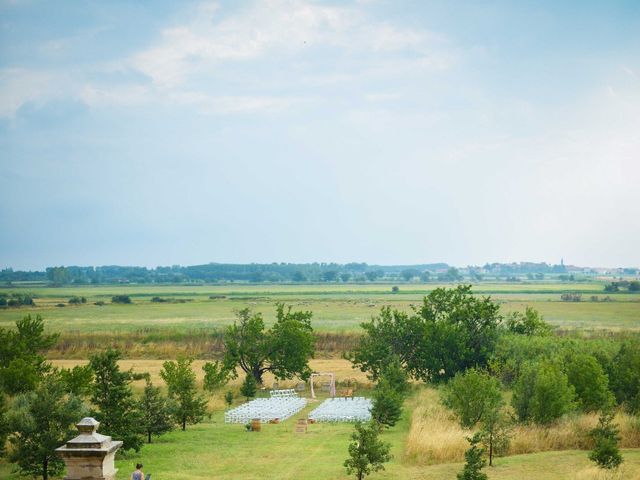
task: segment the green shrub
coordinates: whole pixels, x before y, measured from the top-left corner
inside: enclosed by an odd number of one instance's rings
[[[111,303],[122,304],[130,304],[132,303],[131,298],[127,295],[117,295],[112,297],[111,301],[113,302]]]
[[[481,421],[486,413],[495,410],[504,404],[499,381],[485,372],[474,369],[470,369],[463,373],[459,373],[447,384],[442,393],[442,401],[444,405],[453,410],[463,428],[471,428]]]
[[[573,409],[575,405],[573,401],[575,396],[574,386],[569,385],[567,375],[563,373],[559,366],[552,362],[530,363],[524,368],[515,386],[512,399],[512,405],[521,421],[532,421],[539,424],[547,424],[551,423]]]

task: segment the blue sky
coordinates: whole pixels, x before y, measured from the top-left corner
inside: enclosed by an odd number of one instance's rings
[[[323,261],[385,263],[447,262],[458,265],[528,260],[599,266],[640,265],[640,1],[336,1],[272,0],[256,2],[47,2],[0,0],[0,267],[33,269],[51,265],[119,264],[156,265],[220,262]]]

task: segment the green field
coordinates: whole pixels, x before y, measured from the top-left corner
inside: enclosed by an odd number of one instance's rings
[[[0,309],[0,326],[9,326],[26,313],[38,313],[44,317],[50,330],[66,333],[89,332],[123,333],[177,328],[181,330],[221,327],[233,321],[235,311],[246,307],[263,312],[267,321],[273,320],[275,302],[285,302],[299,309],[311,310],[314,314],[313,326],[317,331],[350,332],[358,331],[360,322],[367,320],[385,305],[406,309],[420,302],[423,296],[438,285],[410,284],[400,285],[400,293],[391,293],[392,284],[280,285],[245,285],[231,284],[223,286],[100,286],[23,289],[36,295],[36,308]],[[476,293],[491,296],[501,303],[504,312],[523,309],[527,305],[537,308],[552,325],[570,329],[640,330],[640,294],[610,294],[611,302],[593,302],[588,299],[593,295],[604,297],[603,284],[595,283],[517,283],[483,284],[473,287]],[[126,294],[132,298],[133,305],[111,305],[110,298],[118,294]],[[55,304],[64,304],[74,295],[87,297],[87,305],[58,307]],[[582,292],[582,302],[562,302],[559,295],[566,292]],[[155,295],[171,301],[164,303],[150,302]],[[104,306],[93,305],[100,301],[106,302]]]

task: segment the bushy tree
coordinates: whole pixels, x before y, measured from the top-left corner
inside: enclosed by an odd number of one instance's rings
[[[614,397],[609,388],[608,383],[608,378],[602,367],[592,355],[584,354],[576,354],[569,361],[566,368],[569,382],[575,389],[578,405],[585,411],[590,412],[610,408],[614,403]]]
[[[163,363],[163,368],[160,374],[163,379],[167,384],[169,397],[176,402],[175,411],[175,415],[181,425],[182,431],[186,430],[187,423],[192,424],[197,424],[204,418],[207,412],[207,403],[206,399],[197,393],[195,372],[191,369],[192,359],[180,358],[176,361],[167,361]]]
[[[351,441],[348,448],[349,458],[343,463],[349,475],[355,475],[356,480],[361,480],[372,473],[377,471],[384,470],[384,464],[392,458],[390,454],[390,445],[384,442],[379,439],[379,427],[373,422],[366,424],[358,422],[355,425],[355,430],[351,436]]]
[[[230,407],[233,403],[234,396],[232,391],[227,391],[225,394],[225,403]]]
[[[394,389],[386,378],[383,377],[376,386],[373,395],[373,399],[371,411],[372,418],[377,422],[381,429],[384,427],[393,427],[401,417],[403,398],[402,394]]]
[[[463,373],[458,373],[446,386],[442,392],[442,403],[453,410],[463,428],[471,428],[481,421],[486,414],[501,408],[504,403],[499,381],[485,372],[472,368]]]
[[[614,393],[618,403],[624,405],[627,410],[632,413],[640,413],[640,342],[636,341],[628,341],[623,344],[618,352],[613,359],[610,376],[611,389]]]
[[[132,380],[130,372],[121,372],[117,363],[121,356],[117,350],[110,349],[104,352],[96,354],[90,357],[90,365],[94,374],[94,379],[91,396],[91,401],[98,409],[94,415],[96,419],[101,422],[101,433],[111,436],[115,439],[123,441],[123,450],[133,449],[138,452],[143,442],[142,436],[143,432],[140,423],[140,414],[130,386]]]
[[[271,329],[266,330],[261,313],[253,313],[248,309],[241,310],[238,314],[238,321],[228,328],[224,336],[225,352],[223,364],[235,376],[235,367],[239,366],[243,371],[254,376],[257,383],[262,384],[263,373],[270,372],[278,379],[290,379],[296,376],[306,380],[312,372],[307,362],[314,356],[315,339],[311,325],[312,312],[306,311],[292,311],[291,307],[285,309],[284,304],[278,303],[276,307],[276,321]]]
[[[539,424],[548,424],[559,418],[573,409],[575,405],[573,401],[575,395],[573,387],[569,383],[566,374],[562,372],[559,366],[551,362],[530,363],[523,368],[519,378],[515,386],[512,399],[512,405],[521,421],[532,421]]]
[[[148,443],[152,443],[152,435],[159,436],[172,430],[174,426],[174,422],[172,416],[173,410],[167,398],[162,395],[159,387],[155,387],[149,380],[147,380],[143,394],[138,403],[138,408],[141,414],[141,422],[147,437]]]
[[[378,377],[387,359],[393,354],[397,355],[409,374],[414,378],[434,382],[445,381],[459,372],[475,366],[485,366],[494,351],[498,336],[498,327],[501,321],[498,304],[487,297],[477,297],[472,294],[470,285],[461,285],[454,288],[437,288],[425,297],[421,306],[414,307],[411,314],[383,307],[379,316],[362,325],[365,332],[350,357],[355,366],[370,374],[374,379]]]
[[[16,330],[0,328],[0,388],[10,395],[33,390],[43,375],[51,370],[50,366],[45,360],[43,353],[55,344],[58,338],[58,334],[44,334],[44,322],[40,314],[34,317],[28,315],[16,322]]]
[[[84,405],[76,396],[66,394],[64,386],[53,376],[48,376],[38,386],[36,390],[18,395],[14,400],[8,422],[11,433],[9,438],[11,446],[9,460],[17,465],[20,474],[44,479],[61,474],[65,464],[54,450],[75,435],[73,424],[81,419],[85,413]]]
[[[457,480],[487,480],[487,474],[481,471],[486,465],[486,461],[483,457],[485,451],[477,445],[481,442],[481,436],[477,433],[472,437],[467,439],[470,444],[470,448],[465,453],[465,458],[466,462],[464,466],[463,471],[457,474]]]
[[[242,395],[248,399],[255,397],[257,390],[257,384],[254,376],[250,374],[247,374],[243,383],[240,390],[241,395]]]
[[[131,304],[132,302],[131,298],[127,295],[116,295],[111,298],[112,303],[117,304]]]
[[[618,445],[620,439],[618,427],[613,423],[613,411],[603,411],[599,418],[598,426],[590,431],[590,435],[594,441],[594,447],[589,455],[589,459],[596,463],[600,468],[609,469],[616,469],[623,461]]]
[[[551,326],[547,323],[537,310],[527,306],[524,313],[518,312],[513,312],[507,317],[505,322],[507,330],[512,333],[533,336],[542,336],[550,334],[552,330]]]

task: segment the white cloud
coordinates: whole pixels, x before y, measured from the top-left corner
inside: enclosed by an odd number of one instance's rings
[[[198,11],[198,15],[189,23],[163,30],[159,44],[134,56],[131,61],[134,67],[148,75],[156,85],[167,88],[175,87],[188,80],[190,76],[203,70],[221,68],[222,62],[251,60],[267,56],[295,55],[315,52],[314,48],[323,47],[338,49],[347,53],[383,53],[410,51],[421,57],[431,58],[432,43],[441,40],[428,32],[396,27],[389,24],[371,21],[359,8],[321,5],[300,0],[271,0],[264,2],[257,2],[247,9],[228,17],[222,17],[222,12],[212,4],[204,4]]]

